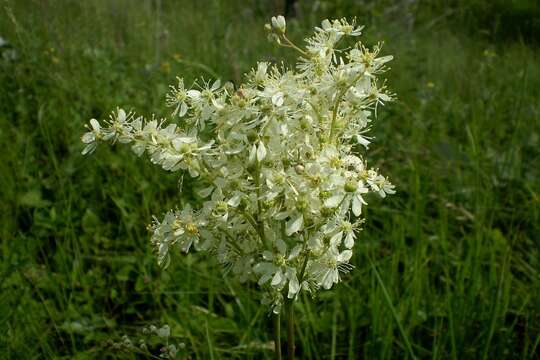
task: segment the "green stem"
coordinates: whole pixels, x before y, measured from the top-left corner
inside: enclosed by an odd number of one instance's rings
[[[300,273],[299,280],[300,286],[301,286],[304,279],[304,276],[307,264],[309,258],[309,254],[307,253],[306,252],[304,260],[302,264],[301,272]]]
[[[281,345],[281,329],[280,314],[278,313],[273,316],[274,326],[274,336],[275,354],[276,360],[282,360]]]
[[[266,237],[265,235],[264,224],[262,220],[262,214],[261,191],[261,185],[260,180],[261,176],[260,169],[260,165],[257,161],[255,172],[255,182],[257,197],[257,219],[258,231],[261,237],[264,244],[267,245]]]
[[[260,228],[254,218],[250,214],[245,211],[242,211],[242,214],[247,221],[248,221],[259,237],[261,241],[261,243],[265,244],[265,240],[264,233],[263,235],[260,231]]]
[[[295,300],[291,299],[287,301],[287,307],[288,327],[287,336],[288,358],[290,360],[295,360],[295,350],[294,327],[294,301]]]
[[[335,129],[335,126],[337,114],[341,100],[341,99],[350,88],[351,87],[365,74],[363,72],[354,78],[352,82],[348,85],[340,92],[336,98],[336,101],[333,107],[332,116],[331,126],[330,131],[329,140],[332,141]]]
[[[238,251],[240,255],[245,255],[244,251],[243,250],[236,242],[234,238],[230,235],[228,231],[224,229],[222,229],[223,232],[228,240],[229,240],[228,243]]]
[[[379,273],[368,254],[368,259],[376,278],[378,282],[381,287],[383,295],[386,301],[397,324],[398,329],[402,336],[406,347],[408,352],[411,359],[415,360],[417,359],[414,353],[410,342],[401,323],[400,318],[395,308],[392,303],[390,296]]]
[[[283,38],[287,43],[289,45],[284,45],[290,47],[296,50],[306,57],[308,58],[310,57],[308,53],[296,45],[284,34],[283,33]]]

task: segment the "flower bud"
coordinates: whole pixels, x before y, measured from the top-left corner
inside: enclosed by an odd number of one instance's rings
[[[277,33],[281,33],[281,34],[285,33],[286,27],[286,23],[285,18],[281,15],[279,15],[279,16],[271,18],[272,27]]]

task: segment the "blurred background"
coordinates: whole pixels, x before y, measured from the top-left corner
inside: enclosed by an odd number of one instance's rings
[[[134,358],[109,345],[127,334],[136,340],[142,326],[169,324],[174,342],[183,344],[179,359],[261,359],[273,357],[269,316],[254,287],[241,286],[224,277],[219,266],[202,255],[176,255],[168,271],[160,271],[152,254],[146,225],[189,195],[189,180],[185,180],[183,194],[178,191],[178,178],[134,157],[126,147],[100,147],[95,156],[82,158],[80,137],[89,118],[105,118],[117,105],[147,115],[167,116],[164,95],[178,74],[189,84],[198,77],[227,79],[237,84],[257,61],[283,61],[292,67],[295,54],[268,43],[263,27],[272,15],[287,13],[289,36],[299,43],[324,18],[353,17],[366,26],[362,40],[369,46],[384,40],[383,55],[394,54],[387,82],[399,99],[380,110],[374,126],[371,163],[397,184],[397,194],[383,202],[372,197],[352,262],[356,267],[340,285],[314,299],[302,298],[297,307],[297,357],[304,359],[400,359],[410,357],[440,359],[540,359],[540,50],[540,3],[535,0],[356,0],[243,0],[0,0],[0,356],[7,359],[63,358],[67,359]]]

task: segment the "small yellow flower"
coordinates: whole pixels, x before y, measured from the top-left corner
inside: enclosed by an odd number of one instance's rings
[[[434,88],[435,86],[436,85],[432,82],[430,81],[426,83],[426,86],[429,88]]]

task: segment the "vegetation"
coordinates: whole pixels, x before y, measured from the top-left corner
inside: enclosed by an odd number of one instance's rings
[[[152,214],[161,215],[179,201],[177,177],[134,158],[126,147],[101,148],[90,158],[82,159],[80,137],[89,118],[104,118],[115,106],[132,107],[140,113],[167,116],[164,96],[178,74],[189,84],[199,76],[237,82],[257,61],[295,56],[268,43],[262,24],[280,10],[271,1],[140,1],[136,8],[130,0],[59,1],[3,0],[0,4],[0,36],[9,43],[0,46],[0,231],[0,354],[7,358],[132,358],[107,342],[120,342],[124,333],[135,338],[144,326],[169,324],[172,341],[185,344],[178,356],[201,359],[273,357],[271,319],[255,288],[244,288],[222,276],[220,265],[197,255],[178,255],[165,272],[158,269],[146,227]],[[357,16],[369,41],[387,40],[381,55],[394,54],[388,83],[399,99],[383,108],[375,125],[372,164],[382,168],[396,186],[397,193],[383,202],[372,196],[351,262],[357,268],[330,292],[322,293],[314,300],[302,298],[296,306],[297,356],[306,359],[365,358],[385,359],[410,357],[408,347],[419,358],[536,358],[540,352],[540,170],[540,54],[535,38],[538,9],[534,1],[401,1],[304,1],[299,1],[296,19],[288,20],[290,36],[297,43],[315,25],[325,18]],[[193,199],[190,178],[184,177],[182,198]],[[148,345],[160,347],[159,339]],[[476,12],[493,16],[470,16]]]

